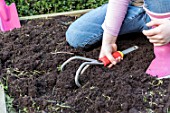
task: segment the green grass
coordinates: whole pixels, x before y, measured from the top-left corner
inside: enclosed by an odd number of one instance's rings
[[[26,16],[42,14],[46,14],[60,12],[70,11],[74,10],[89,9],[98,7],[107,2],[109,1],[107,0],[6,0],[6,2],[8,5],[14,2],[16,3],[17,8],[19,16]]]

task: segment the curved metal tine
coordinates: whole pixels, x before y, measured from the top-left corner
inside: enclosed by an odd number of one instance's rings
[[[79,78],[80,74],[82,74],[90,65],[103,65],[103,63],[101,63],[96,60],[91,62],[86,62],[82,63],[76,72],[75,78],[75,82],[78,87],[81,87],[81,84],[79,82]],[[83,72],[82,71],[83,69]]]
[[[101,62],[99,62],[96,60],[93,61],[92,60],[90,64],[85,66],[82,70],[80,74],[82,75],[87,69],[90,65],[98,65],[103,65],[103,63]]]
[[[79,87],[81,87],[81,83],[80,85],[79,80],[80,73],[82,69],[83,68],[85,68],[83,67],[87,65],[91,63],[89,62],[85,62],[83,63],[82,63],[76,72],[75,79],[75,84]]]
[[[70,58],[64,62],[61,66],[61,70],[62,72],[64,68],[66,64],[67,64],[71,61],[77,59],[88,61],[94,61],[94,59],[82,57],[80,56],[74,56]]]
[[[82,70],[80,74],[82,75],[87,69],[90,65],[86,65]]]

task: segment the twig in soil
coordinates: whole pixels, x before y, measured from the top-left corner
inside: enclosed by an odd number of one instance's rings
[[[61,24],[67,26],[73,23],[73,21],[68,22],[60,21]]]
[[[56,106],[58,106],[59,108],[71,108],[71,106],[69,106],[64,103],[61,104],[57,103],[57,101],[54,100],[46,100],[48,103],[56,104]],[[57,104],[56,103],[57,103]]]
[[[49,103],[55,103],[53,104],[58,103],[56,101],[52,100],[45,100]]]
[[[88,97],[84,97],[92,103],[95,103]]]
[[[61,108],[70,108],[72,107],[64,104],[66,103],[60,104],[56,103],[58,104],[55,105]]]
[[[112,98],[108,96],[107,96],[104,94],[101,95],[109,100]]]
[[[154,111],[153,110],[148,108],[147,110],[146,108],[147,113],[154,113]]]
[[[85,83],[82,87],[82,89],[86,87],[88,84],[89,86],[89,82]]]
[[[74,53],[61,51],[59,52],[51,52],[51,54],[67,54],[74,55]]]

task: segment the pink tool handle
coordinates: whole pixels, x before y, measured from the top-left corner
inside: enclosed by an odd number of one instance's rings
[[[4,4],[2,5],[6,4],[5,1],[6,0],[0,0],[0,4]]]
[[[4,20],[8,21],[9,19],[8,12],[6,4],[4,0],[0,0],[0,13]]]

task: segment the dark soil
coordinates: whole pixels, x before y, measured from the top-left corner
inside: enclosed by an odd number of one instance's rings
[[[169,79],[161,80],[157,80],[144,73],[145,71],[154,57],[152,44],[140,33],[129,34],[119,37],[118,42],[119,51],[138,44],[139,49],[125,56],[123,61],[110,69],[103,66],[92,66],[86,70],[84,74],[80,76],[80,81],[83,86],[79,88],[75,85],[74,80],[75,73],[82,61],[78,60],[73,61],[66,66],[65,70],[62,73],[59,68],[62,63],[69,58],[76,55],[84,56],[90,58],[98,59],[100,48],[100,46],[90,50],[75,49],[69,46],[65,40],[65,32],[68,27],[69,23],[76,19],[73,17],[56,17],[56,18],[25,21],[22,22],[22,28],[13,30],[12,32],[0,33],[0,77],[5,85],[8,86],[7,94],[14,99],[13,103],[14,107],[17,111],[22,113],[26,112],[31,113],[61,113],[59,112],[67,113],[166,113],[170,112],[170,84]],[[61,52],[63,53],[56,53]]]

